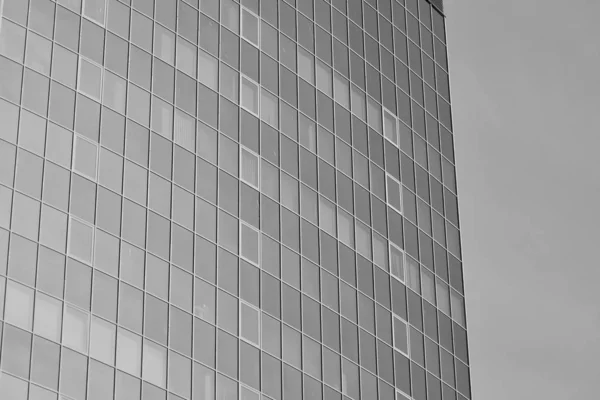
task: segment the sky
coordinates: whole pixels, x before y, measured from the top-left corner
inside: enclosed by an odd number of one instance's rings
[[[460,216],[471,365],[473,400],[598,399],[600,373],[600,165],[600,4],[597,0],[445,0]]]

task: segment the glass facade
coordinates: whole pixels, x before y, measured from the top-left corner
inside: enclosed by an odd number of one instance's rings
[[[14,400],[268,400],[463,400],[471,398],[444,18],[439,1],[401,0],[0,0],[0,398]]]

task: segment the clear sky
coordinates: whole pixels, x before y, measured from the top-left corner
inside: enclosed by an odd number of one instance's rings
[[[600,0],[445,0],[461,224],[474,400],[571,400],[600,399],[600,187]]]

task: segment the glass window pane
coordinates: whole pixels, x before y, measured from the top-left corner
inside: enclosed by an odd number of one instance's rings
[[[33,290],[25,286],[21,285],[9,280],[6,287],[5,313],[4,317],[5,321],[24,329],[28,330],[32,330],[33,316]]]
[[[89,331],[89,314],[67,305],[64,310],[63,325],[63,333],[62,342],[64,345],[82,353],[87,354],[88,349]]]
[[[102,79],[102,68],[99,66],[83,58],[80,58],[79,67],[79,90],[83,93],[99,101],[101,97]]]
[[[97,167],[97,154],[98,150],[96,144],[76,135],[75,138],[75,149],[73,166],[76,171],[94,180],[96,179]]]
[[[83,14],[84,16],[91,19],[101,25],[104,25],[105,19],[105,12],[106,0],[84,0]]]
[[[259,108],[259,92],[258,85],[249,79],[242,75],[241,80],[241,105],[249,111],[258,116]]]
[[[259,185],[258,183],[259,179],[259,157],[245,148],[241,148],[241,169],[240,174],[242,179],[246,182],[258,189]]]
[[[207,53],[200,50],[198,56],[198,71],[199,81],[213,90],[217,90],[218,86],[218,60]]]
[[[6,324],[4,331],[4,337],[2,349],[2,356],[1,365],[3,370],[28,380],[29,374],[31,347],[31,334],[20,329],[7,325]]]
[[[25,44],[25,29],[20,26],[4,19],[0,23],[0,54],[4,55],[20,63],[23,63]]]
[[[92,252],[94,231],[92,227],[75,219],[71,218],[69,230],[69,254],[74,257],[91,265],[92,257]]]
[[[164,388],[166,387],[166,376],[167,354],[167,349],[155,343],[148,340],[144,340],[143,351],[143,379],[157,386]]]
[[[39,335],[47,338],[56,342],[60,342],[62,322],[62,302],[51,297],[38,292],[36,296],[35,311],[34,332]]]
[[[390,273],[404,283],[404,263],[403,252],[394,246],[390,244]]]
[[[278,98],[263,89],[261,92],[261,119],[269,124],[275,128],[278,128],[279,124],[279,119]]]
[[[259,46],[259,19],[255,14],[244,8],[242,8],[242,37],[254,44],[254,45]]]
[[[117,368],[134,375],[139,376],[141,372],[141,337],[124,329],[119,328],[117,332]]]

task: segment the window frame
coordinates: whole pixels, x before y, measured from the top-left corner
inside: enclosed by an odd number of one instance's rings
[[[401,182],[396,179],[390,174],[387,172],[385,172],[386,182],[385,181],[386,200],[386,204],[391,207],[401,215],[404,216],[403,214],[402,207],[403,198],[402,193],[403,186]],[[398,184],[399,194],[398,193],[400,203],[399,208],[397,207],[389,201],[390,197],[389,195],[390,191],[390,185],[388,185],[388,179],[391,179],[394,183]]]
[[[257,348],[261,349],[261,336],[262,332],[261,325],[261,313],[260,309],[246,301],[239,299],[239,306],[238,317],[239,319],[238,323],[239,329],[239,338],[245,342]],[[243,307],[247,307],[252,311],[256,313],[257,331],[257,342],[253,342],[252,340],[247,338],[243,336],[243,328],[242,321]]]
[[[82,0],[81,16],[87,20],[96,24],[104,28],[106,27],[107,17],[107,13],[108,9],[106,0],[101,0],[104,2],[103,21],[101,22],[96,21],[98,20],[93,19],[93,17],[86,15],[86,5],[91,2],[93,3],[93,0]]]
[[[260,110],[261,86],[256,82],[250,78],[240,72],[239,77],[240,81],[239,88],[240,92],[239,97],[239,104],[242,108],[250,113],[260,119]],[[244,81],[245,81],[252,85],[256,88],[255,96],[256,102],[256,110],[253,110],[245,104],[244,97]]]
[[[104,68],[100,65],[93,61],[79,54],[78,60],[77,71],[77,92],[101,104],[103,99],[104,79]],[[84,62],[100,70],[100,76],[99,94],[98,98],[93,95],[88,93],[81,88],[82,77],[81,73],[82,69],[82,66]]]
[[[399,247],[393,243],[389,239],[388,241],[389,249],[388,247],[389,266],[390,276],[404,284],[406,280],[406,273],[405,260],[404,251]],[[392,272],[392,252],[395,251],[400,254],[402,263],[402,277],[399,276]]]
[[[80,262],[86,265],[90,266],[94,263],[95,243],[95,239],[96,233],[94,227],[88,223],[81,219],[70,214],[69,215],[68,225],[67,246],[67,255]],[[86,260],[82,259],[77,255],[71,251],[72,249],[71,243],[72,227],[73,222],[78,223],[90,229],[91,231],[90,260]]]
[[[71,163],[73,172],[92,180],[93,182],[97,182],[98,178],[99,166],[99,148],[98,144],[90,140],[79,134],[75,133],[73,136],[73,152],[72,159]],[[85,172],[79,170],[76,166],[76,160],[78,156],[78,152],[77,151],[80,141],[86,142],[96,148],[95,168],[95,172],[94,176],[90,176]]]
[[[240,150],[239,174],[240,180],[245,183],[257,190],[260,191],[261,183],[261,158],[258,154],[244,146],[240,144],[239,148]],[[255,157],[257,167],[256,172],[257,180],[255,184],[246,179],[244,175],[244,152],[251,156]]]
[[[261,260],[261,232],[256,228],[251,225],[240,219],[239,222],[238,234],[239,236],[238,241],[239,249],[238,251],[240,259],[244,260],[253,265],[260,268]],[[251,230],[256,233],[257,243],[257,260],[252,260],[243,254],[243,228],[247,228]]]
[[[410,344],[409,327],[409,323],[402,318],[396,314],[392,312],[392,332],[393,348],[401,353],[410,359],[409,351],[410,353]],[[397,346],[396,339],[396,320],[403,324],[405,328],[406,344],[406,351]]]
[[[399,146],[399,132],[398,125],[399,121],[395,114],[393,113],[385,107],[382,106],[383,112],[383,135],[385,139],[386,139],[397,147]],[[388,135],[388,131],[386,121],[386,117],[390,116],[392,118],[394,125],[394,131],[393,133],[395,141],[393,141]]]
[[[240,4],[239,9],[240,37],[244,39],[247,42],[260,50],[261,38],[260,31],[262,19],[255,13],[246,7]],[[244,34],[244,21],[245,13],[254,18],[255,18],[257,26],[256,31],[257,43],[254,42]]]

